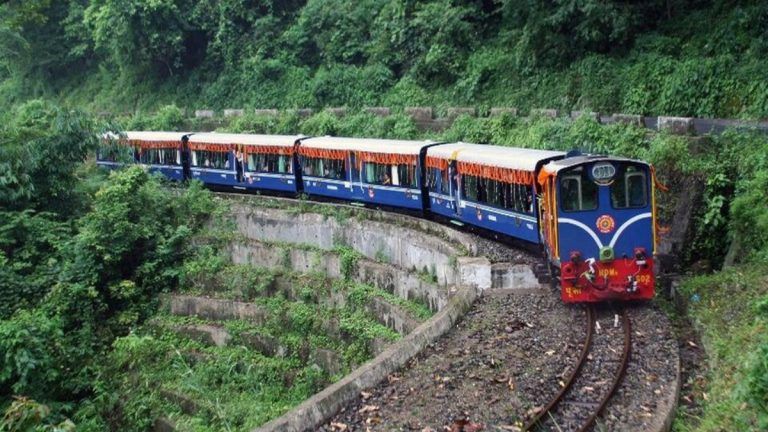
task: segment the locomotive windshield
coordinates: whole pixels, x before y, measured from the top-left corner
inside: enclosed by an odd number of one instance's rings
[[[560,182],[560,200],[563,211],[574,211],[595,210],[598,205],[598,187],[589,176],[584,166],[580,166],[568,170],[562,176]]]
[[[592,165],[583,165],[564,170],[560,177],[560,186],[559,190],[561,207],[564,212],[585,211],[598,209],[599,201],[598,197],[600,186],[609,187],[611,207],[615,209],[626,209],[647,207],[649,198],[647,175],[647,169],[644,165],[629,163],[602,162]]]
[[[624,165],[619,168],[614,181],[611,185],[610,193],[612,206],[616,209],[633,208],[646,207],[648,202],[648,195],[646,173],[643,167],[636,165]]]

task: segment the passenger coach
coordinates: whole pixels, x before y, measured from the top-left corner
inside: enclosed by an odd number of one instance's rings
[[[304,136],[202,133],[190,135],[188,141],[192,177],[207,183],[243,190],[255,190],[260,189],[269,191],[296,192],[297,188],[295,177],[296,163],[294,156],[294,148]]]
[[[467,143],[455,143],[429,147],[426,154],[427,180],[430,211],[448,218],[535,243],[539,243],[536,173],[545,162],[565,157],[565,152],[526,149]]]
[[[303,191],[309,195],[323,196],[353,201],[420,210],[422,209],[420,152],[425,148],[436,143],[413,141],[352,138],[327,137],[303,139],[298,147],[298,152],[301,171]]]
[[[186,133],[172,132],[128,132],[122,135],[108,134],[103,135],[103,143],[97,154],[97,165],[112,169],[119,167],[127,163],[138,163],[146,166],[150,172],[160,173],[170,179],[180,181],[184,178],[182,163],[181,142]]]

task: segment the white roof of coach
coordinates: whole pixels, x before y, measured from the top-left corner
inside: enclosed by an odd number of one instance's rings
[[[307,139],[302,141],[301,146],[306,147],[337,150],[349,150],[376,153],[401,154],[418,154],[423,147],[434,142],[428,141],[394,140],[384,139],[357,138],[338,137],[317,137]]]
[[[158,132],[136,131],[126,131],[125,134],[128,140],[151,141],[180,141],[183,136],[189,134],[184,132]]]
[[[202,133],[190,135],[190,143],[223,144],[234,144],[255,145],[292,147],[297,139],[304,137],[300,135],[268,135],[246,134],[214,133]]]
[[[493,145],[465,143],[461,142],[430,147],[427,151],[427,156],[445,159],[450,159],[455,153],[457,161],[473,163],[525,171],[534,171],[537,163],[543,159],[564,156],[566,152],[508,147]]]

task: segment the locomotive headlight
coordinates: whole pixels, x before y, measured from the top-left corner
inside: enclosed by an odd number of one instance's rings
[[[640,247],[634,249],[634,254],[637,265],[641,266],[645,266],[647,263],[647,253],[645,249],[645,248]]]

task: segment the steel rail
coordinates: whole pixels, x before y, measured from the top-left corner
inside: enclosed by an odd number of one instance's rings
[[[571,388],[587,359],[591,347],[594,330],[595,313],[594,306],[590,305],[586,308],[587,324],[587,331],[582,350],[576,366],[567,379],[565,384],[555,396],[523,429],[523,431],[532,431],[536,426],[540,425],[541,420],[553,410],[561,401],[565,395]]]
[[[624,337],[624,343],[621,361],[619,369],[615,375],[609,391],[605,394],[598,407],[588,419],[586,423],[577,431],[581,432],[586,432],[595,422],[597,418],[602,412],[607,405],[609,401],[615,393],[623,379],[628,366],[631,354],[631,323],[626,309],[622,308],[621,314],[622,314]]]

